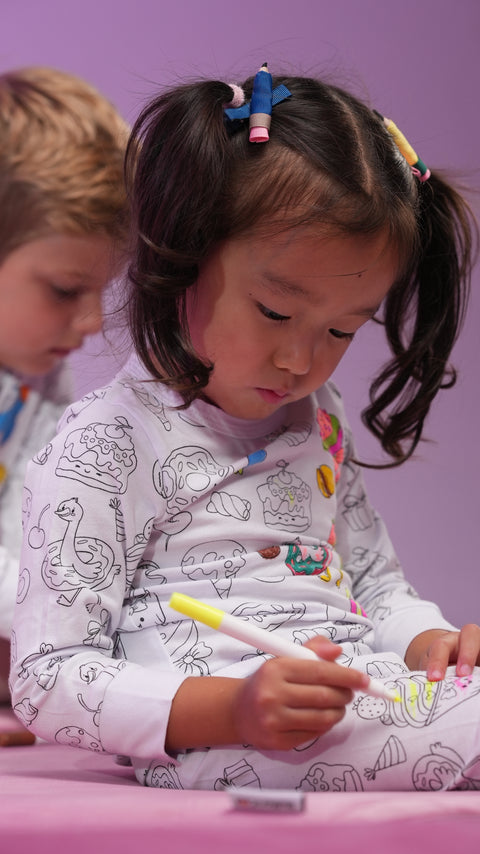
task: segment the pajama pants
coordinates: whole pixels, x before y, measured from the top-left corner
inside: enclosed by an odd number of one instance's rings
[[[138,781],[147,786],[174,789],[224,790],[230,787],[249,787],[268,789],[294,789],[306,792],[329,791],[386,791],[467,789],[480,790],[480,668],[476,668],[471,677],[456,677],[454,667],[449,667],[444,681],[431,683],[424,672],[405,672],[405,664],[395,655],[381,656],[377,655],[355,658],[354,666],[383,681],[399,693],[402,702],[392,702],[359,693],[347,708],[345,717],[327,733],[290,751],[260,751],[247,746],[229,746],[187,751],[168,763],[153,760],[146,769],[145,762],[133,762]]]

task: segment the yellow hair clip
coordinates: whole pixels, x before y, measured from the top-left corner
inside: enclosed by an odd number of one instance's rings
[[[427,166],[419,157],[404,135],[392,120],[383,116],[374,109],[374,113],[380,118],[386,129],[391,136],[400,152],[410,166],[415,176],[422,182],[426,181],[430,177],[431,173]]]

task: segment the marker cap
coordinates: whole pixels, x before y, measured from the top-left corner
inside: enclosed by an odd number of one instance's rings
[[[212,606],[207,605],[184,594],[175,593],[170,597],[169,605],[172,609],[176,610],[192,619],[197,620],[215,629],[219,629],[221,622],[225,615],[223,611]]]

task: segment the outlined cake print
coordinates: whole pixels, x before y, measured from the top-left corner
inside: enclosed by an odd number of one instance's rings
[[[56,468],[56,475],[78,481],[86,485],[111,493],[122,493],[126,492],[129,475],[136,469],[137,461],[130,433],[131,427],[125,418],[117,417],[114,423],[93,423],[83,428],[78,428],[67,435],[63,451]]]
[[[256,489],[263,506],[263,515],[265,524],[272,528],[280,528],[300,532],[306,531],[311,526],[311,490],[308,484],[294,473],[287,470],[289,464],[281,459],[277,464],[277,472],[267,477],[266,481]]]

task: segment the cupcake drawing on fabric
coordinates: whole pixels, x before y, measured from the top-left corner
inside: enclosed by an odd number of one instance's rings
[[[288,470],[288,463],[281,459],[277,464],[277,472],[267,477],[266,481],[256,489],[263,506],[264,523],[269,527],[299,532],[307,531],[311,524],[311,490],[308,484],[294,473]]]

